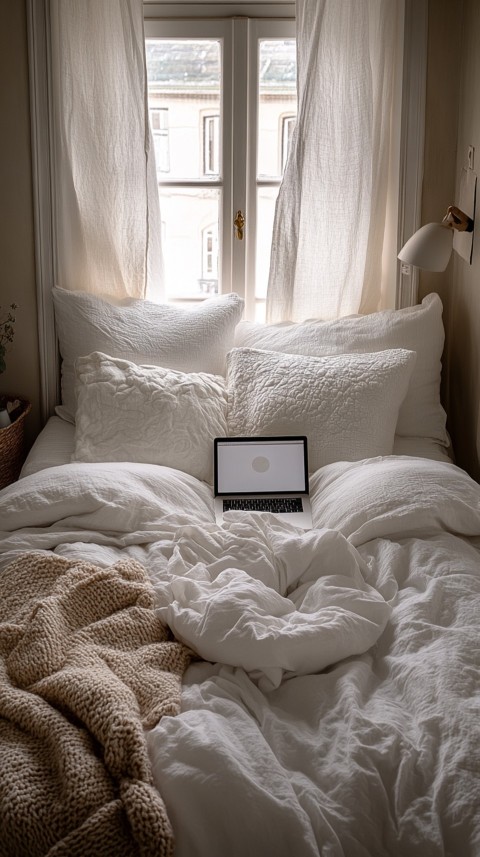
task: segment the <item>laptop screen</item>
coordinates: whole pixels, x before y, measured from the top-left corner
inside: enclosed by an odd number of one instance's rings
[[[293,493],[308,493],[308,471],[306,437],[285,437],[267,438],[258,438],[215,438],[214,445],[215,482],[214,488],[215,495],[278,493],[286,494]]]

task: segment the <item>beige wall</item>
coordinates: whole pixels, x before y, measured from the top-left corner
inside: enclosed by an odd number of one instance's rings
[[[476,147],[476,172],[480,169],[480,3],[476,0],[429,0],[429,34],[427,104],[422,223],[438,220],[445,212],[448,204],[458,202],[458,185],[462,167],[466,166],[468,144]],[[469,265],[454,253],[445,274],[421,274],[420,298],[430,291],[438,291],[444,304],[444,322],[446,330],[446,344],[443,363],[443,396],[457,462],[476,478],[480,478],[479,452],[480,356],[480,243],[478,237],[474,244],[473,265]],[[477,222],[480,207],[477,203]]]
[[[436,222],[442,218],[449,204],[453,203],[455,196],[458,111],[461,76],[461,50],[463,7],[463,0],[429,0],[427,75],[427,98],[426,103],[424,173],[421,218],[421,223]],[[451,342],[449,332],[451,312],[453,257],[444,273],[420,272],[419,301],[428,293],[435,291],[440,295],[444,308],[443,314],[446,336],[442,376],[442,398],[448,414],[450,379],[450,360]],[[448,425],[449,431],[453,434],[453,427],[449,418]]]
[[[32,404],[32,410],[26,421],[26,439],[29,446],[40,428],[38,340],[36,310],[30,140],[27,46],[26,13],[24,3],[19,0],[2,0],[0,7],[0,111],[1,118],[0,159],[0,304],[3,308],[13,302],[18,303],[16,334],[14,342],[7,352],[7,371],[0,376],[0,391],[26,397]]]
[[[463,0],[429,0],[427,75],[427,90],[425,128],[424,174],[421,219],[422,223],[435,222],[442,218],[455,193],[458,109],[461,69],[461,45]],[[419,300],[434,290],[440,294],[447,315],[451,290],[452,262],[444,274],[421,272]]]
[[[480,394],[480,186],[477,192],[476,216],[477,234],[474,238],[473,261],[471,266],[454,254],[449,332],[450,336],[450,362],[449,407],[458,463],[470,472],[476,479],[480,481],[480,435],[479,418]],[[468,146],[475,146],[475,171],[480,174],[480,3],[476,0],[464,0],[461,77],[457,147],[456,177],[458,198],[458,185],[462,167],[466,167]]]

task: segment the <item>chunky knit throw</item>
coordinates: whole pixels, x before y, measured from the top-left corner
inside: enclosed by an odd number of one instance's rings
[[[172,855],[173,835],[162,798],[153,785],[143,728],[151,728],[163,714],[173,715],[179,712],[181,679],[190,657],[189,651],[174,639],[155,614],[153,590],[144,569],[137,562],[126,559],[107,569],[42,553],[25,553],[0,574],[0,853],[1,857],[46,855],[67,857],[149,855]]]

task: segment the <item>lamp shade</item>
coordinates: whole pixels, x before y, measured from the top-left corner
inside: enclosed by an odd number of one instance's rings
[[[426,270],[436,272],[444,271],[449,261],[453,245],[453,231],[447,224],[435,223],[430,223],[425,225],[413,234],[398,254],[398,258],[402,261],[413,266]]]

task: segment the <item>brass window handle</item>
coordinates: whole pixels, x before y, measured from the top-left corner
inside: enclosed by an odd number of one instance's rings
[[[239,240],[243,240],[244,236],[245,218],[241,210],[238,210],[234,219],[233,224],[235,228],[235,237]]]

